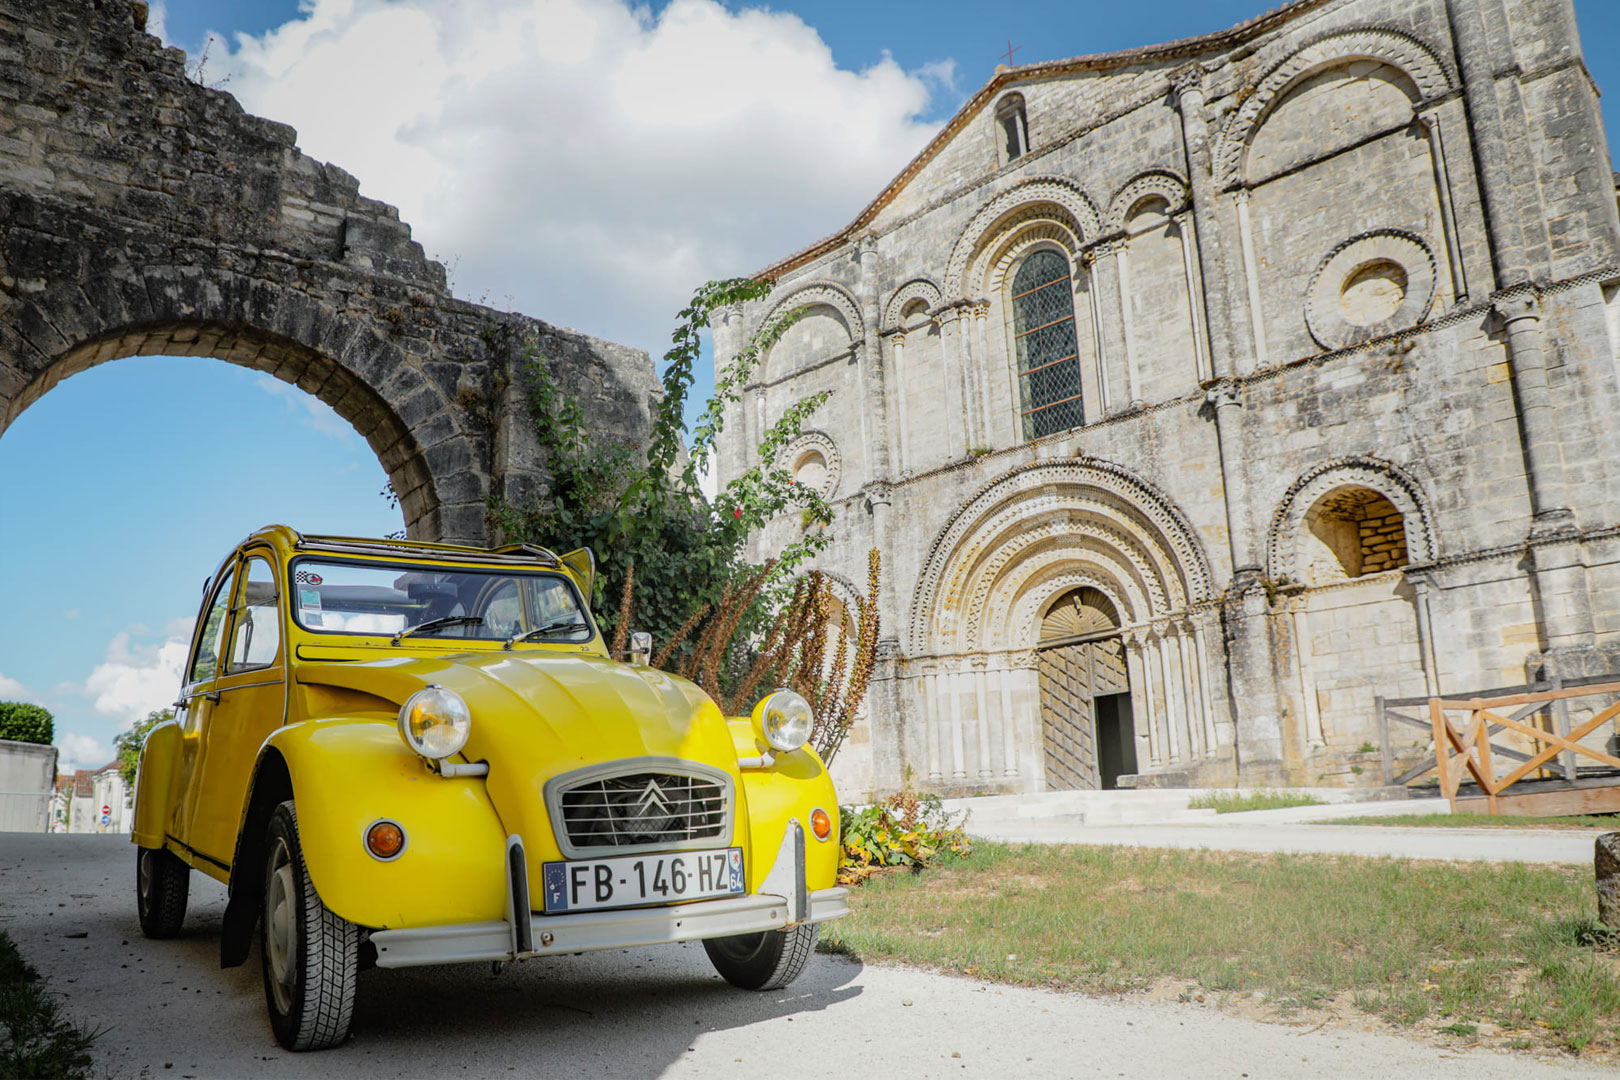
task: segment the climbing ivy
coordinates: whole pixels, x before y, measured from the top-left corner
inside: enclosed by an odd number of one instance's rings
[[[496,496],[489,501],[489,521],[508,542],[530,541],[560,551],[588,545],[598,557],[597,594],[591,599],[606,633],[614,633],[622,611],[604,600],[619,601],[629,571],[634,567],[632,627],[652,633],[656,644],[671,641],[705,604],[712,610],[727,589],[753,568],[742,557],[747,536],[790,507],[798,507],[802,534],[775,558],[770,573],[773,586],[761,590],[760,607],[741,622],[736,640],[744,641],[763,621],[783,582],[809,557],[830,544],[833,513],[820,492],[797,484],[779,459],[827,394],[811,395],[788,408],[763,435],[753,464],[710,500],[701,492],[701,478],[712,465],[728,405],[738,401],[761,356],[803,315],[796,309],[764,326],[717,375],[715,390],[689,433],[683,419],[705,330],[717,309],[767,296],[771,284],[747,278],[705,283],[681,312],[663,365],[663,391],[645,450],[627,442],[606,439],[587,423],[580,400],[562,390],[553,372],[554,362],[530,347],[522,371],[529,413],[552,475],[551,491],[541,500],[520,505]]]

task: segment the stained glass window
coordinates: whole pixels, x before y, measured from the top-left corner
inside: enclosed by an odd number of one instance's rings
[[[1046,248],[1027,257],[1015,276],[1012,291],[1016,354],[1021,395],[1024,438],[1032,439],[1083,424],[1081,369],[1079,364],[1069,263],[1063,254]]]

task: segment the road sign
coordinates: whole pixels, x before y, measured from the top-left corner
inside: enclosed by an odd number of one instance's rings
[[[111,810],[110,805],[104,805],[101,809],[101,813],[104,818],[110,817]]]

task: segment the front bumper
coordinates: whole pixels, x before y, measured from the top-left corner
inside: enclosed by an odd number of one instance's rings
[[[513,926],[506,920],[372,932],[377,966],[389,968],[460,962],[510,961],[540,956],[649,945],[782,929],[799,922],[818,923],[848,916],[847,889],[836,887],[808,894],[808,918],[790,919],[793,902],[787,897],[765,894],[689,903],[677,906],[557,915],[529,914],[530,951],[515,951]]]

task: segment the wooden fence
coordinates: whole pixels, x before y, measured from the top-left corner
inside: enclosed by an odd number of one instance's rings
[[[1489,813],[1539,813],[1558,814],[1620,811],[1620,758],[1579,742],[1620,714],[1620,698],[1571,729],[1569,704],[1574,699],[1620,695],[1620,683],[1613,675],[1592,679],[1559,681],[1484,691],[1466,698],[1377,699],[1381,736],[1383,781],[1403,786],[1433,770],[1453,809],[1482,810]],[[1434,741],[1436,753],[1394,777],[1391,723],[1401,723],[1424,730]],[[1549,769],[1563,774],[1554,790],[1504,792],[1517,783]],[[1590,758],[1616,774],[1581,778],[1576,756]],[[1492,737],[1507,732],[1529,740],[1532,753],[1494,742]],[[1465,778],[1472,778],[1481,795],[1458,795]],[[1500,776],[1495,773],[1499,761],[1517,763]],[[1536,723],[1537,713],[1547,717],[1546,727]],[[1423,714],[1409,715],[1417,707]]]

